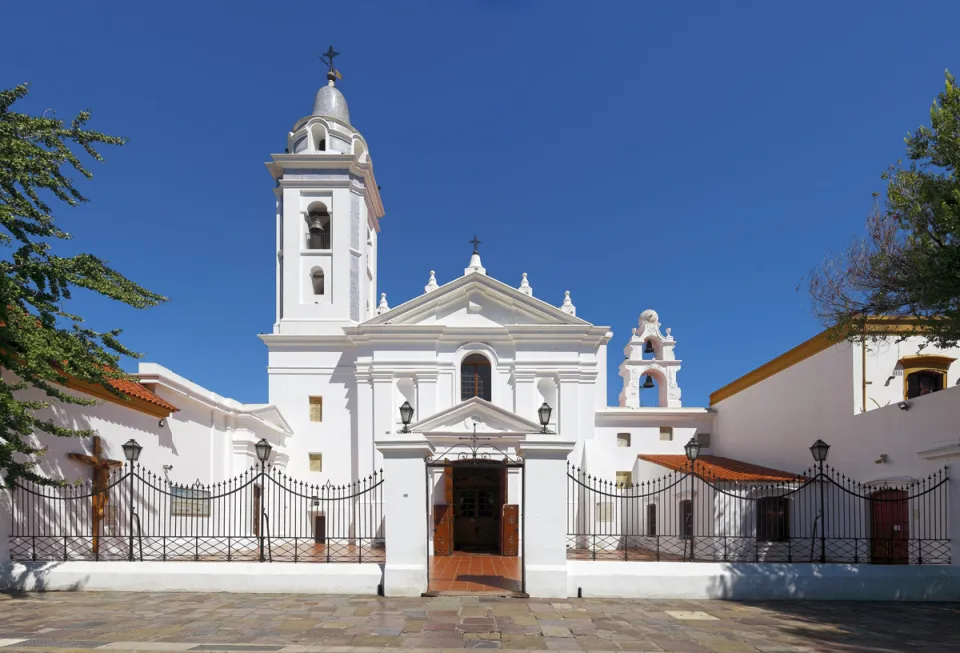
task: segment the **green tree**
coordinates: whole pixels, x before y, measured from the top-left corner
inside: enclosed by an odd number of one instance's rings
[[[54,117],[25,115],[11,110],[14,103],[27,95],[28,87],[24,85],[0,91],[0,249],[0,333],[0,474],[9,481],[21,477],[48,483],[35,472],[36,457],[44,452],[32,443],[35,433],[63,437],[91,436],[90,430],[65,428],[38,417],[37,413],[55,401],[76,405],[91,405],[97,401],[75,397],[63,391],[63,384],[69,379],[95,384],[121,397],[110,381],[125,377],[118,364],[121,356],[140,357],[120,343],[120,329],[100,333],[85,326],[82,318],[66,310],[72,288],[83,288],[137,308],[147,308],[166,300],[134,283],[90,253],[64,257],[53,254],[52,245],[71,236],[57,226],[50,204],[74,206],[86,201],[70,176],[93,177],[80,161],[83,152],[96,161],[103,161],[96,145],[122,145],[126,140],[87,129],[90,112],[81,112],[68,125]],[[24,401],[22,390],[32,386],[46,394],[43,400]]]
[[[960,179],[957,174],[960,163],[960,91],[953,76],[947,71],[945,89],[937,97],[930,111],[930,126],[923,126],[905,138],[909,165],[899,162],[883,173],[886,189],[885,195],[875,194],[876,207],[867,220],[867,236],[857,239],[840,255],[828,258],[812,273],[810,287],[815,313],[829,327],[834,327],[840,337],[850,338],[867,333],[869,322],[880,316],[917,318],[917,329],[938,347],[950,347],[960,342]]]

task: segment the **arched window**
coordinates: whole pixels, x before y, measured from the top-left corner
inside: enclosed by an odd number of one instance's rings
[[[316,249],[327,250],[331,248],[331,216],[325,204],[318,202],[309,207],[306,218],[307,226],[307,249]]]
[[[464,359],[461,365],[461,402],[474,397],[478,397],[491,402],[491,368],[489,360],[481,354],[471,354]]]
[[[323,269],[318,268],[311,271],[311,279],[313,291],[313,294],[317,296],[321,296],[325,294],[325,279]]]

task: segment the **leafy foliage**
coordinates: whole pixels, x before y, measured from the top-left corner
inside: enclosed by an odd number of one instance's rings
[[[939,94],[930,111],[930,127],[923,126],[905,138],[909,166],[893,165],[881,176],[887,182],[884,202],[880,200],[867,222],[867,236],[854,241],[842,255],[827,259],[811,276],[810,290],[816,313],[829,326],[834,327],[842,337],[852,337],[866,332],[871,318],[886,316],[916,318],[918,329],[934,344],[942,348],[953,346],[960,342],[960,179],[957,174],[960,163],[960,91],[953,76],[947,71],[945,90]]]
[[[14,103],[28,95],[26,84],[0,91],[0,248],[6,251],[0,256],[0,458],[0,471],[9,481],[21,477],[47,483],[33,471],[42,450],[35,445],[35,434],[44,433],[62,437],[92,436],[90,430],[66,428],[39,416],[53,400],[74,405],[92,405],[94,400],[75,397],[62,389],[69,378],[96,385],[120,397],[109,381],[125,377],[117,365],[121,356],[140,357],[120,343],[120,329],[101,333],[86,327],[82,318],[65,310],[73,288],[83,288],[137,308],[148,308],[166,300],[136,284],[89,253],[64,258],[53,253],[51,244],[71,237],[56,224],[49,202],[75,206],[86,201],[69,176],[78,174],[89,179],[92,175],[73,150],[80,149],[97,162],[103,160],[96,148],[97,144],[122,145],[125,139],[86,129],[90,112],[82,112],[67,125],[55,118],[29,116],[12,110]],[[31,386],[43,391],[49,399],[25,401],[23,391]]]

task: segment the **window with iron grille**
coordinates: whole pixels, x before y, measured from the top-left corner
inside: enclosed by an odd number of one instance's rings
[[[472,354],[464,359],[461,366],[461,402],[474,397],[478,397],[491,402],[491,368],[489,360],[481,354]]]
[[[657,508],[655,504],[648,504],[646,508],[646,536],[657,536]]]
[[[763,541],[779,542],[789,540],[789,503],[786,497],[762,497],[757,502],[757,539]]]

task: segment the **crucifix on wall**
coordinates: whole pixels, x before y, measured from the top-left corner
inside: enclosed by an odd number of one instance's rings
[[[92,439],[92,445],[93,456],[85,453],[69,453],[68,458],[89,465],[92,469],[93,491],[91,496],[92,508],[92,541],[93,553],[96,558],[99,553],[99,538],[101,531],[101,526],[109,496],[106,490],[109,484],[110,469],[122,468],[124,462],[120,461],[104,458],[101,437],[95,435]]]

